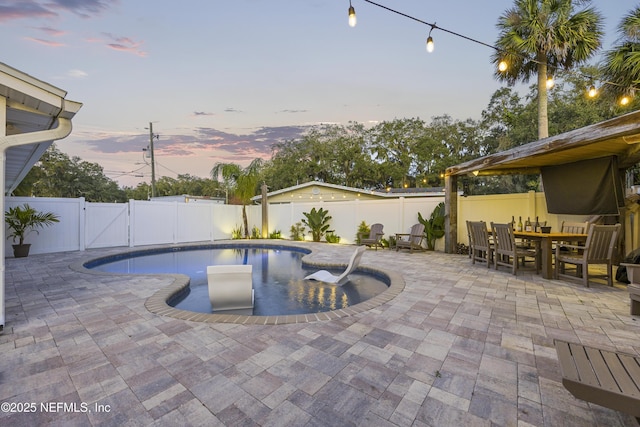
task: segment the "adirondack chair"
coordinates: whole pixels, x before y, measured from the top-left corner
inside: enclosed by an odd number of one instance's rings
[[[423,238],[424,240],[424,225],[420,223],[416,223],[411,228],[410,233],[406,234],[396,234],[396,252],[400,249],[409,249],[412,253],[414,249],[416,250],[423,250],[422,243]]]
[[[615,225],[592,225],[589,229],[587,239],[584,246],[575,245],[560,243],[556,244],[555,259],[555,278],[581,278],[584,285],[589,288],[589,279],[590,275],[588,269],[589,265],[598,264],[607,264],[607,275],[602,277],[607,277],[608,285],[613,287],[612,274],[612,262],[614,253],[617,243],[618,235],[622,224]],[[565,273],[565,264],[572,264],[576,266],[576,276]],[[564,248],[569,249],[569,251],[562,250]]]
[[[358,233],[360,244],[368,246],[373,247],[377,250],[377,246],[383,247],[381,240],[384,234],[383,229],[383,224],[376,223],[371,226],[369,233]]]
[[[520,247],[516,245],[515,237],[513,231],[512,224],[508,223],[502,224],[491,222],[492,234],[494,242],[494,264],[496,271],[499,265],[511,267],[513,275],[517,274],[518,266],[518,260],[527,257],[535,259],[536,273],[538,273],[540,264],[539,259],[539,252],[535,246],[529,247]]]
[[[470,253],[473,265],[477,261],[482,262],[486,262],[488,268],[493,262],[493,253],[494,247],[490,240],[486,222],[482,221],[467,221],[470,243]]]

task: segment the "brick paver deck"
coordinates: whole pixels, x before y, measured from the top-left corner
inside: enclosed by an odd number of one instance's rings
[[[6,325],[0,340],[0,425],[23,426],[46,425],[96,425],[352,426],[635,426],[633,417],[573,398],[563,387],[553,341],[554,337],[617,351],[640,354],[640,316],[630,316],[626,285],[582,287],[579,283],[545,280],[531,273],[512,274],[472,264],[467,256],[428,252],[365,251],[362,264],[401,274],[405,287],[390,299],[328,320],[275,324],[223,323],[181,319],[151,312],[144,306],[149,298],[175,281],[172,276],[127,276],[83,273],[70,268],[73,263],[116,252],[112,249],[32,256],[25,259],[6,258]],[[352,246],[307,243],[316,262],[347,263]]]

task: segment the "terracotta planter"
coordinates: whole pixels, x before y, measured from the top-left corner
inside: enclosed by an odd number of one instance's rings
[[[27,257],[29,254],[29,252],[31,244],[25,244],[19,245],[21,244],[17,244],[15,245],[11,245],[13,246],[14,256],[16,258]]]

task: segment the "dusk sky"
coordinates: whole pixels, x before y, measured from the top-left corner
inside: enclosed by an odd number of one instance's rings
[[[347,25],[348,0],[236,0],[223,2],[215,0],[0,0],[1,62],[69,92],[67,98],[85,104],[73,120],[73,135],[56,143],[61,151],[104,166],[106,175],[124,185],[133,186],[142,181],[150,182],[150,168],[143,163],[143,150],[149,143],[149,121],[160,138],[155,142],[156,178],[184,174],[207,177],[215,162],[231,162],[245,165],[257,157],[270,158],[272,143],[295,138],[310,125],[356,121],[368,126],[381,121],[417,117],[429,123],[432,117],[447,114],[456,119],[478,119],[500,84],[493,78],[492,49],[434,29],[435,51],[427,54],[424,46],[430,27],[359,0],[352,0],[359,21],[354,29]],[[491,45],[495,44],[497,18],[513,4],[513,0],[446,0],[378,0],[380,4]],[[638,3],[624,0],[596,0],[591,3],[605,16],[604,51],[617,40],[616,25]]]

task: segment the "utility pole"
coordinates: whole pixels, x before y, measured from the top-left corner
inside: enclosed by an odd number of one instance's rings
[[[151,198],[155,197],[156,193],[156,188],[155,183],[156,185],[155,174],[155,168],[154,145],[154,137],[159,140],[159,135],[153,135],[153,129],[152,122],[149,122],[150,140],[150,146],[149,144],[151,163]]]

